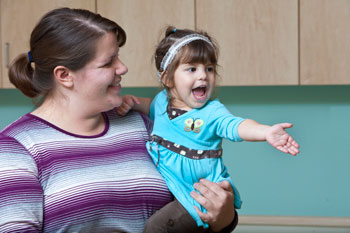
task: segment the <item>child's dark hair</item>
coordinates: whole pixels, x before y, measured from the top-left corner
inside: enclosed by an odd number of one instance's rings
[[[162,61],[164,57],[167,53],[170,47],[178,40],[188,35],[194,34],[198,34],[207,37],[211,43],[211,44],[203,40],[195,40],[187,44],[180,49],[177,53],[172,61],[166,69],[167,73],[167,79],[165,83],[162,79],[162,85],[167,91],[169,96],[170,89],[174,83],[174,74],[177,67],[181,64],[188,63],[192,64],[196,63],[205,64],[210,64],[214,66],[215,71],[215,75],[217,75],[216,70],[218,63],[218,48],[215,42],[206,32],[189,30],[190,29],[178,29],[172,26],[168,26],[166,30],[164,38],[160,42],[157,47],[154,55],[156,68],[158,72],[163,72],[161,65]]]
[[[32,32],[30,40],[30,52],[19,55],[10,66],[9,73],[10,81],[28,97],[34,97],[45,96],[53,89],[54,85],[53,71],[55,67],[61,65],[66,67],[71,70],[75,71],[82,68],[95,57],[97,43],[99,39],[110,31],[116,35],[118,46],[120,47],[124,45],[126,41],[126,33],[119,25],[112,21],[90,11],[81,9],[59,8],[49,12],[41,19]],[[34,62],[34,66],[30,63]]]

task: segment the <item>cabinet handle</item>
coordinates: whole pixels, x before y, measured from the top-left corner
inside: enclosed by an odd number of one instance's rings
[[[9,43],[5,43],[5,62],[6,68],[9,68],[9,45],[10,47]]]

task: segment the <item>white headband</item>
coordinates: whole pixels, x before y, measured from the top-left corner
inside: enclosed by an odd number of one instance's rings
[[[198,34],[190,34],[179,39],[170,47],[166,54],[163,58],[159,69],[163,71],[161,72],[158,71],[158,77],[160,82],[161,80],[161,76],[162,72],[166,70],[169,64],[170,64],[177,53],[182,47],[193,41],[198,40],[202,40],[206,42],[212,46],[213,47],[214,47],[210,40],[206,37],[202,35]]]

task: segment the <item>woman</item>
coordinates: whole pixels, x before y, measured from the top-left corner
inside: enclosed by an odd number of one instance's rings
[[[12,83],[26,95],[32,98],[42,97],[42,103],[32,112],[25,115],[4,129],[0,134],[0,213],[0,232],[141,232],[146,221],[153,213],[171,201],[172,197],[168,190],[164,181],[155,168],[147,153],[145,145],[151,126],[149,119],[139,113],[133,112],[124,117],[116,115],[114,108],[121,104],[120,85],[122,75],[127,74],[127,69],[118,56],[119,48],[123,46],[126,40],[126,35],[123,29],[115,23],[94,13],[84,10],[61,8],[52,11],[45,15],[36,26],[31,34],[30,51],[17,57],[10,67],[9,75]],[[192,194],[193,198],[207,209],[208,213],[202,213],[201,218],[208,223],[213,231],[224,232],[232,230],[237,223],[237,217],[233,208],[233,196],[229,183],[215,184],[205,180],[195,185],[198,192]]]

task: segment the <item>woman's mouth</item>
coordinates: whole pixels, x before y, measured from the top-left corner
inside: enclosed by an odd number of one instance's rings
[[[109,85],[109,87],[117,91],[119,91],[121,89],[121,85],[120,82],[118,83],[116,83]]]

